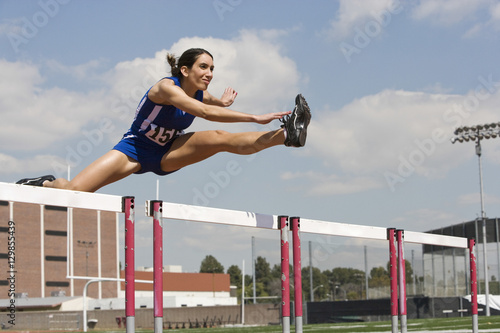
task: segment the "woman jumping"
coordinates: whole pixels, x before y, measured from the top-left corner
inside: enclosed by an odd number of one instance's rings
[[[187,166],[201,161],[220,152],[228,152],[241,155],[252,154],[270,147],[283,144],[287,146],[302,147],[306,143],[307,129],[311,116],[310,110],[303,96],[299,94],[296,98],[293,112],[278,112],[261,115],[253,115],[235,111],[225,108],[232,104],[237,94],[233,88],[227,88],[220,99],[216,98],[208,93],[207,89],[213,77],[214,64],[212,55],[204,49],[194,48],[184,52],[178,60],[171,54],[166,55],[171,68],[172,77],[165,77],[152,86],[146,93],[139,104],[131,127],[114,148],[88,166],[70,181],[50,175],[34,178],[20,179],[17,184],[48,187],[79,191],[94,192],[102,187],[131,175],[152,172],[159,175],[166,175]],[[195,117],[217,122],[252,122],[265,125],[276,119],[283,122],[282,127],[274,131],[233,133],[217,130],[183,133],[192,123]]]

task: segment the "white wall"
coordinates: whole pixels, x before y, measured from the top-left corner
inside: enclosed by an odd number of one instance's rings
[[[230,297],[228,292],[177,292],[164,292],[163,299],[163,305],[165,308],[172,307],[179,307],[186,306],[188,307],[203,306],[237,305],[237,297]],[[101,310],[116,309],[125,309],[125,296],[122,290],[118,298],[97,299],[87,298],[88,306],[87,310],[92,310],[99,307]],[[153,308],[153,292],[140,291],[136,293],[135,304],[136,308]],[[79,298],[63,303],[61,307],[62,311],[81,311],[83,308],[83,301],[80,296]]]

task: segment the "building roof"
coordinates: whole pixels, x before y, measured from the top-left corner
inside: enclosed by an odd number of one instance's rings
[[[477,244],[479,243],[483,244],[483,239],[482,220],[479,218],[474,220],[460,223],[453,225],[439,228],[428,231],[425,232],[427,233],[459,237],[474,238]],[[485,218],[486,234],[486,239],[487,243],[500,242],[498,238],[500,234],[499,218]],[[428,253],[445,251],[449,248],[439,246],[423,245],[423,252]],[[464,255],[464,249],[455,249],[455,255]]]
[[[230,292],[230,277],[228,274],[208,273],[185,273],[163,272],[163,291],[177,291],[200,292]],[[153,272],[135,271],[135,280],[153,280]],[[147,291],[153,291],[153,284],[149,283],[136,283],[135,288],[136,290]],[[125,276],[124,271],[120,271],[121,279]],[[125,287],[124,281],[120,284],[123,291]]]
[[[57,309],[62,303],[76,298],[74,297],[69,297],[63,296],[65,297],[56,297],[34,298],[28,298],[30,297],[22,298],[15,298],[15,307],[24,309],[37,310],[44,309],[42,310],[51,309]],[[8,308],[11,303],[10,299],[0,299],[0,308],[3,310]]]

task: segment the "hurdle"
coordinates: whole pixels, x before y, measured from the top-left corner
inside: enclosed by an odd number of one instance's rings
[[[123,209],[125,213],[125,298],[126,332],[135,332],[135,206],[134,197],[123,197]]]
[[[470,256],[470,263],[471,285],[471,300],[473,329],[473,333],[478,333],[478,315],[477,292],[477,272],[476,267],[475,244],[475,240],[470,238],[468,245]]]
[[[116,213],[116,223],[117,245],[118,243],[118,219],[120,214],[124,212],[123,203],[123,197],[119,196],[56,189],[21,185],[0,182],[0,200],[8,202],[11,210],[11,219],[14,205],[18,202],[39,205],[42,210],[44,206],[49,206],[64,207],[68,208],[67,229],[68,238],[67,245],[67,255],[68,261],[67,265],[66,278],[71,281],[71,289],[73,285],[73,280],[93,280],[97,282],[112,281],[116,281],[117,285],[117,293],[119,290],[119,283],[124,279],[120,279],[119,264],[116,265],[117,277],[108,277],[96,276],[74,276],[72,267],[74,263],[72,253],[73,242],[72,227],[72,209],[74,208],[95,210],[99,212],[103,211]],[[41,240],[41,260],[43,268],[44,253],[43,243]],[[43,230],[44,225],[42,212],[41,217],[41,230]],[[87,323],[83,322],[84,332],[87,328]],[[118,247],[116,257],[119,258]],[[42,274],[42,289],[44,279]],[[86,308],[84,303],[84,317]]]
[[[153,288],[154,292],[153,296],[154,302],[154,333],[158,333],[163,331],[163,225],[161,216],[162,208],[162,202],[157,200],[152,202],[153,226],[153,273],[154,279]]]
[[[303,332],[303,317],[302,290],[301,253],[300,230],[300,217],[291,217],[291,224],[293,247],[293,259],[294,281],[294,286],[301,286],[294,288],[295,312],[295,332]]]
[[[281,304],[282,326],[283,333],[290,332],[290,294],[289,271],[289,237],[288,239],[289,230],[288,217],[284,216],[279,216],[278,218],[280,227],[281,243],[281,285],[282,295]]]
[[[126,327],[127,332],[135,332],[135,282],[148,283],[153,283],[153,281],[135,279],[135,247],[134,242],[135,230],[134,226],[135,222],[135,200],[133,196],[120,196],[38,187],[13,184],[0,182],[0,200],[9,202],[11,206],[15,202],[35,204],[42,206],[51,206],[64,207],[68,208],[68,215],[73,214],[71,209],[75,208],[114,212],[117,216],[116,223],[117,243],[118,245],[118,215],[124,212],[125,218],[125,278],[120,278],[120,272],[117,263],[117,277],[110,277],[74,276],[68,264],[66,278],[71,280],[80,279],[88,280],[94,282],[115,281],[118,283],[125,281],[125,305]],[[68,240],[67,254],[73,265],[73,259],[69,248],[73,246],[72,241]],[[70,239],[72,227],[71,225],[72,219],[68,218],[67,231]],[[84,295],[84,306],[83,315],[86,319],[86,310],[85,293]],[[83,331],[87,333],[87,323],[83,322]],[[88,283],[83,289],[86,290]],[[118,252],[116,257],[119,258]]]
[[[162,274],[163,258],[163,236],[161,216],[162,205],[162,201],[153,201],[151,207],[151,212],[145,215],[153,216],[153,281],[135,280],[135,239],[134,216],[135,212],[134,207],[134,197],[123,197],[123,204],[125,215],[125,285],[126,289],[125,296],[126,333],[135,333],[135,282],[146,282],[153,283],[153,301],[154,333],[163,332],[163,278]]]
[[[398,297],[397,290],[398,282],[396,278],[397,274],[397,239],[395,235],[395,229],[390,227],[387,231],[388,235],[387,236],[389,243],[389,253],[390,261],[389,259],[390,290],[391,312],[391,321],[392,333],[398,333]]]
[[[404,255],[404,230],[396,230],[396,237],[398,248],[397,252],[398,260],[398,274],[399,296],[399,300],[403,300],[399,302],[399,312],[401,324],[401,333],[407,333],[407,313],[406,290],[406,271]]]
[[[270,215],[251,212],[231,210],[190,205],[162,202],[162,211],[161,215],[162,219],[180,220],[196,222],[222,224],[227,225],[275,230],[281,230],[280,235],[280,242],[283,244],[282,249],[282,302],[281,310],[283,319],[283,333],[290,332],[289,316],[290,318],[289,277],[289,254],[288,233],[289,229],[287,216]],[[153,206],[156,201],[146,201],[146,211],[151,218],[154,212]],[[295,283],[295,289],[300,289],[300,294],[302,286]],[[161,321],[158,320],[158,327]],[[153,291],[156,293],[160,291]]]
[[[391,287],[391,312],[392,332],[398,333],[398,315],[406,316],[406,293],[405,286],[401,285],[405,282],[404,273],[404,258],[402,254],[398,260],[397,250],[398,248],[398,233],[395,228],[387,228],[357,225],[343,223],[304,219],[301,219],[301,232],[313,233],[334,236],[351,237],[375,240],[384,240],[389,241],[390,271]],[[471,299],[473,318],[473,333],[478,333],[477,314],[477,285],[475,272],[476,266],[474,252],[474,242],[462,237],[431,234],[420,232],[407,231],[399,230],[399,234],[401,246],[401,251],[403,251],[403,242],[411,243],[451,247],[469,249],[471,273]],[[398,261],[401,268],[402,275],[398,277]],[[398,296],[398,281],[403,292]],[[402,322],[404,326],[403,330],[407,330],[405,316]],[[398,308],[398,298],[404,305]],[[475,311],[476,317],[473,316]]]

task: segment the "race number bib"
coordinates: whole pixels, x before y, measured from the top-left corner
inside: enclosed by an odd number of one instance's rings
[[[150,131],[146,133],[146,138],[147,137],[158,144],[163,146],[164,145],[171,140],[176,137],[183,133],[183,130],[169,129],[152,124],[151,126],[151,130]]]

